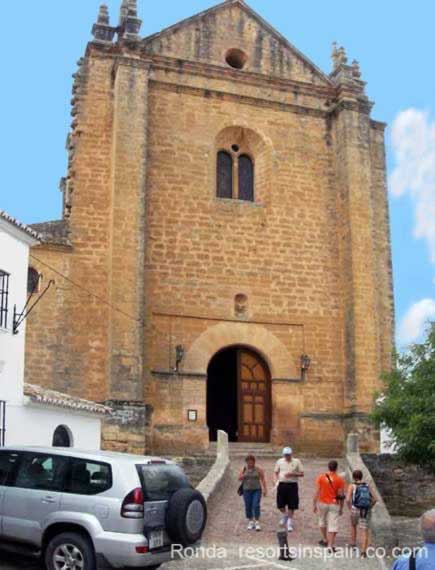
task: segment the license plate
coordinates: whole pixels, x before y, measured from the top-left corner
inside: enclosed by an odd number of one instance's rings
[[[163,530],[159,531],[154,531],[150,533],[148,538],[149,542],[149,546],[150,550],[156,549],[160,548],[164,546],[164,535]]]

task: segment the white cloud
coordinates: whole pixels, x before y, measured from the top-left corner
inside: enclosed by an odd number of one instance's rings
[[[425,239],[428,244],[431,262],[435,264],[435,121],[431,121],[428,113],[414,108],[410,108],[398,114],[393,123],[391,137],[395,166],[390,178],[390,188],[393,195],[397,197],[408,194],[414,202],[414,215],[415,219],[414,230],[415,237]]]
[[[398,343],[400,347],[420,340],[425,331],[428,321],[435,320],[435,299],[426,298],[419,301],[412,305],[404,316],[400,324],[398,332]]]

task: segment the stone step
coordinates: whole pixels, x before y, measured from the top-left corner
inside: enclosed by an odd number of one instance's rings
[[[230,442],[229,447],[230,458],[243,458],[249,454],[253,454],[258,457],[269,458],[279,457],[281,455],[282,447],[278,448],[269,443],[258,443],[236,442]],[[215,455],[217,450],[217,444],[214,442],[210,442],[209,448],[205,453],[205,455]]]

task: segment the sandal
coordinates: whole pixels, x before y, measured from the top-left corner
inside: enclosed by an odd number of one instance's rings
[[[321,546],[326,547],[327,547],[327,542],[322,539],[323,540],[320,540],[318,544]]]

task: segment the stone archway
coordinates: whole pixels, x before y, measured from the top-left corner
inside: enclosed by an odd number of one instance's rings
[[[207,371],[207,423],[209,430],[210,440],[215,442],[218,430],[223,430],[228,434],[230,441],[259,442],[269,442],[271,430],[271,378],[269,368],[265,361],[257,352],[242,346],[230,346],[221,350],[211,358]]]
[[[186,354],[183,367],[183,372],[206,374],[209,363],[213,356],[224,347],[235,346],[244,346],[257,352],[265,361],[269,369],[272,378],[284,378],[289,376],[290,365],[292,358],[283,342],[265,327],[259,324],[235,322],[224,322],[209,327],[192,343]]]

